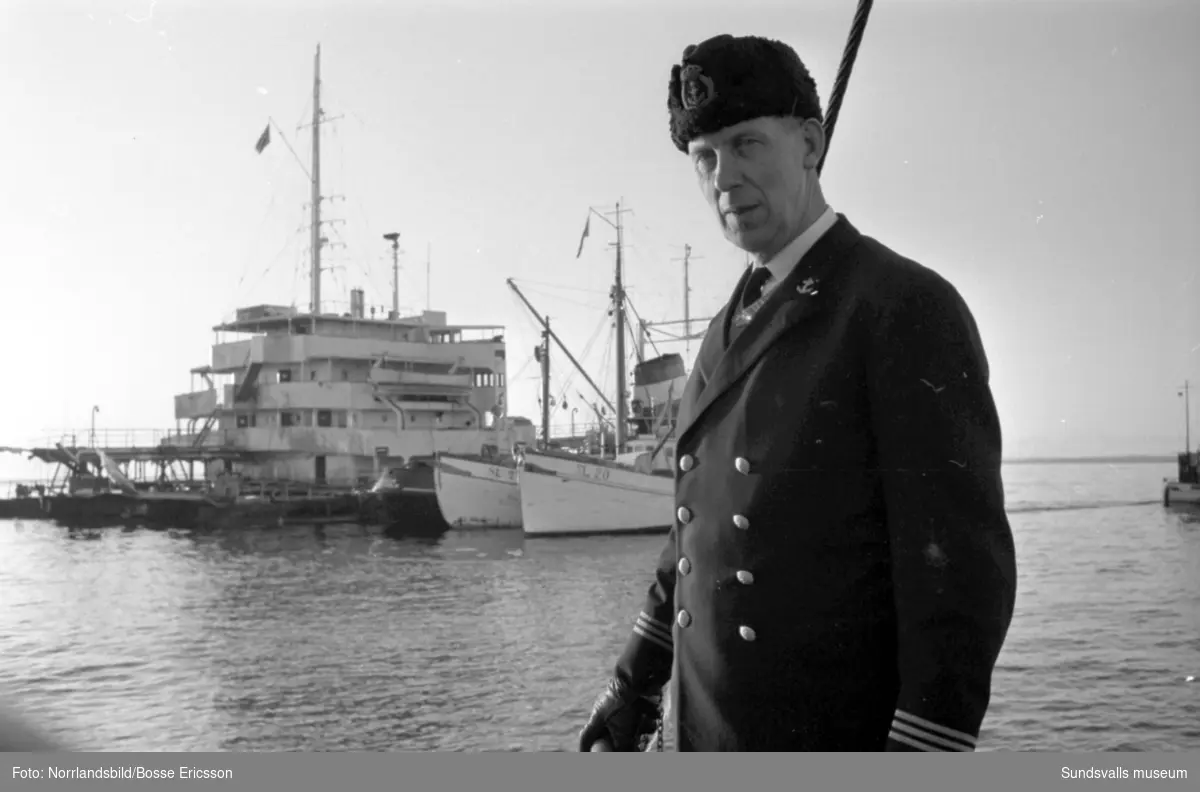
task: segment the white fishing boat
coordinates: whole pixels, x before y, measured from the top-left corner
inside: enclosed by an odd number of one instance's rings
[[[639,432],[614,459],[545,450],[526,452],[519,478],[525,534],[539,536],[624,533],[666,533],[673,523],[675,446],[672,438],[678,405],[677,393],[681,393],[687,380],[681,356],[670,353],[635,366],[634,426]]]
[[[612,292],[615,329],[617,391],[614,405],[606,400],[615,415],[613,423],[614,455],[570,453],[550,447],[548,412],[548,367],[549,337],[558,340],[541,317],[547,339],[543,356],[543,448],[526,451],[519,469],[519,487],[525,535],[536,536],[626,533],[666,533],[673,523],[674,493],[674,433],[679,401],[687,381],[687,370],[680,354],[670,353],[647,360],[644,355],[644,332],[650,323],[643,322],[631,404],[627,399],[624,342],[626,319],[621,252],[621,210],[618,204],[614,226],[617,232],[615,283]],[[571,356],[572,361],[592,386],[596,386]],[[685,256],[685,318],[687,314],[686,260]]]
[[[647,333],[668,325],[684,325],[684,335],[668,337],[685,343],[696,337],[689,332],[692,321],[707,323],[708,319],[688,319],[688,270],[690,247],[684,246],[684,320],[640,323],[632,402],[619,392],[614,406],[511,279],[507,283],[542,326],[543,343],[534,350],[542,375],[542,447],[532,450],[533,434],[519,444],[521,452],[496,458],[444,453],[439,455],[435,484],[444,519],[453,526],[521,526],[527,534],[540,536],[603,533],[664,532],[670,529],[673,500],[674,421],[688,374],[681,355],[670,353],[646,360]],[[602,421],[582,454],[561,449],[551,438],[550,342],[554,340],[616,418],[612,425],[613,444],[608,445],[602,409],[596,410]],[[621,249],[618,241],[614,311],[618,327],[625,326],[624,291],[621,282]],[[617,382],[625,382],[623,334],[617,334]],[[615,225],[620,240],[620,206]]]
[[[517,459],[521,449],[533,439],[533,426],[525,420],[520,429],[529,428],[521,434],[526,438],[514,443],[512,450],[504,454],[466,455],[439,453],[435,461],[435,489],[438,505],[445,522],[455,528],[521,528],[523,524]]]
[[[674,477],[670,471],[645,473],[626,465],[593,457],[545,451],[529,451],[526,455],[519,488],[526,536],[551,536],[624,533],[666,533],[671,527],[674,496]]]

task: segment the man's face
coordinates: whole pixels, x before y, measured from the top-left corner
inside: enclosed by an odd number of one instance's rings
[[[816,191],[816,166],[824,144],[822,125],[812,120],[768,117],[749,120],[691,140],[689,151],[702,192],[717,215],[726,238],[738,247],[766,259],[776,254],[799,233]]]

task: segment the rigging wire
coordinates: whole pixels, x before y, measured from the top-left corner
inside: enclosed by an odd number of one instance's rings
[[[643,362],[640,346],[637,342],[637,336],[634,328],[627,315],[626,322],[630,335],[633,336],[633,344],[640,361]],[[632,300],[626,294],[626,300],[629,310],[636,318],[640,326],[645,326],[644,321],[640,314],[633,305]],[[661,354],[653,339],[647,335],[646,339],[654,350],[657,355]]]
[[[597,300],[590,303],[549,294],[538,289],[533,289],[525,287],[524,292],[559,302],[593,310],[603,310],[602,306]]]
[[[283,256],[288,249],[296,240],[296,238],[306,229],[302,223],[293,231],[292,236],[286,240],[267,266],[261,271],[257,280],[247,289],[247,293],[252,293],[254,288],[256,288],[275,266]]]
[[[608,316],[602,316],[599,323],[581,354],[576,358],[585,364],[592,349],[596,341],[604,330],[608,320]],[[573,365],[572,366],[559,394],[560,401],[564,398],[565,392],[570,386],[578,372]]]
[[[260,237],[262,230],[274,209],[278,194],[272,191],[265,213],[254,231],[253,237]],[[253,259],[253,252],[246,255],[242,270],[236,283],[237,288],[241,288],[249,271],[251,263]],[[277,161],[275,170],[278,171],[279,165]],[[272,178],[268,183],[274,180]],[[290,238],[288,242],[290,245]]]
[[[606,290],[592,289],[564,285],[521,278],[513,278],[512,280],[519,285],[526,285],[530,284],[549,288],[553,288],[570,291],[575,291],[601,295],[605,296],[609,293]]]
[[[365,279],[385,305],[390,302],[393,293],[390,288],[380,288],[377,278],[379,271],[365,263],[365,257],[360,257],[355,260]],[[371,234],[372,223],[368,217],[363,203],[356,199],[351,201],[357,209],[363,220],[365,233]],[[337,139],[342,166],[343,178],[348,170],[345,164],[348,160],[345,155],[345,139],[336,133],[338,128],[334,127],[334,132]],[[409,292],[413,294],[418,293],[409,272],[406,267],[400,266],[399,268]],[[366,125],[362,118],[354,111],[343,107],[341,112],[354,118],[358,123],[361,129],[365,129]],[[380,256],[373,257],[376,264],[386,259],[386,264],[391,265],[390,257]]]

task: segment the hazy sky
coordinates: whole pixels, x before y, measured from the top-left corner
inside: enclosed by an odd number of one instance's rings
[[[589,205],[606,212],[627,203],[627,278],[634,307],[650,321],[682,318],[682,245],[693,247],[691,313],[711,317],[739,274],[744,257],[723,240],[668,132],[665,87],[684,46],[720,32],[768,34],[792,44],[810,66],[826,102],[855,6],[853,0],[703,5],[691,2],[422,5],[399,2],[132,2],[7,2],[0,14],[0,91],[7,103],[0,159],[5,365],[0,445],[16,444],[65,427],[86,428],[95,403],[98,427],[173,427],[173,395],[192,389],[189,368],[209,362],[212,326],[241,305],[308,303],[306,176],[278,133],[260,156],[253,145],[271,117],[307,165],[313,56],[321,43],[325,110],[338,118],[323,131],[323,170],[330,220],[324,299],[346,305],[350,288],[365,287],[369,304],[391,306],[390,251],[382,233],[402,232],[401,304],[415,311],[426,306],[426,246],[432,244],[431,302],[454,322],[507,325],[512,412],[537,416],[536,326],[503,281],[512,276],[584,363],[612,390],[611,332],[600,330],[613,270],[612,231],[595,220],[582,258],[574,257]],[[968,300],[982,329],[1009,455],[1174,452],[1183,442],[1183,404],[1176,391],[1188,377],[1200,391],[1200,200],[1199,3],[881,0],[874,9],[824,171],[826,195],[860,230],[949,277]],[[587,390],[556,353],[555,394]]]

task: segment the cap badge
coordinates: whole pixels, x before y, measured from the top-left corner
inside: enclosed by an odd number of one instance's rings
[[[702,73],[700,66],[692,64],[684,67],[681,72],[681,102],[684,108],[689,111],[696,111],[707,105],[715,98],[716,94],[713,82],[710,78]]]

